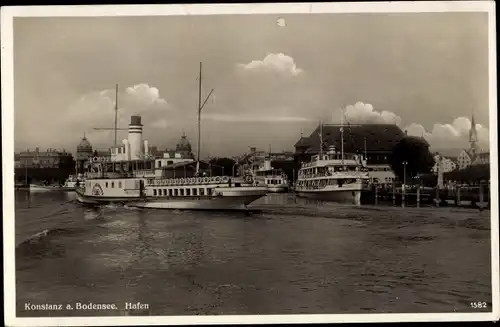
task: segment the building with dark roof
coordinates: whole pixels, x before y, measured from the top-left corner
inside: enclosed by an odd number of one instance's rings
[[[365,154],[366,150],[367,160],[368,164],[384,164],[388,163],[388,156],[391,152],[393,148],[406,134],[396,125],[392,124],[370,124],[354,125],[344,125],[344,152],[349,153],[358,153]],[[295,145],[295,155],[304,158],[319,153],[320,147],[320,125],[307,137],[301,137]],[[323,125],[323,150],[327,150],[328,146],[334,146],[338,149],[341,149],[341,125],[335,125]]]

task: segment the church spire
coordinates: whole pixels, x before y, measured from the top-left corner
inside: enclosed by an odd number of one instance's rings
[[[470,150],[473,152],[477,152],[477,140],[478,142],[476,126],[474,115],[475,114],[472,114],[471,123],[471,127],[469,133]]]

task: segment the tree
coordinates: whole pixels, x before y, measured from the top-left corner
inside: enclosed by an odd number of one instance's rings
[[[296,180],[298,175],[298,172],[300,168],[300,163],[290,160],[278,160],[276,161],[272,161],[272,167],[276,169],[281,169],[287,176],[290,182]]]
[[[233,166],[235,165],[235,161],[233,159],[229,158],[221,157],[223,158],[212,158],[209,162],[210,166],[211,164],[212,175],[216,176],[219,175],[226,175],[231,176],[233,172]],[[238,167],[236,165],[235,170],[235,175]]]
[[[402,139],[395,145],[389,158],[389,162],[396,176],[402,181],[404,180],[404,175],[406,170],[406,181],[408,182],[421,174],[429,173],[434,165],[435,162],[433,157],[429,150],[429,144],[424,139],[416,137],[409,137],[407,136]]]

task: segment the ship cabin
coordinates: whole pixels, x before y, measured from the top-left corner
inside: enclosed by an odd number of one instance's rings
[[[336,172],[356,172],[365,170],[366,160],[361,155],[355,154],[344,154],[337,152],[332,148],[330,151],[312,156],[311,161],[303,164],[299,172],[299,178],[310,178],[327,176],[331,176]]]
[[[278,169],[271,169],[267,170],[263,170],[255,171],[255,175],[256,179],[263,181],[265,185],[280,185],[287,184],[287,180],[282,170]]]
[[[154,178],[148,178],[146,182],[147,187],[146,192],[147,196],[154,197],[177,197],[200,198],[213,196],[218,194],[216,188],[223,186],[231,185],[237,187],[242,186],[241,178],[237,178],[225,176],[212,176],[210,170],[210,165],[205,162],[199,162],[199,175],[196,174],[196,162],[186,162],[173,164],[155,169],[162,172]]]
[[[255,175],[258,177],[273,177],[275,176],[280,177],[283,175],[283,171],[279,169],[276,169],[272,168],[274,169],[264,170],[259,170],[255,172]]]
[[[211,196],[215,193],[212,191],[221,184],[239,186],[243,185],[240,179],[235,179],[225,176],[209,177],[208,164],[200,162],[200,174],[196,176],[196,162],[190,162],[178,163],[161,167],[159,168],[155,167],[155,160],[135,160],[131,161],[101,162],[94,162],[92,166],[93,170],[88,174],[89,178],[84,184],[94,195],[127,197],[131,196],[168,197],[198,197]]]

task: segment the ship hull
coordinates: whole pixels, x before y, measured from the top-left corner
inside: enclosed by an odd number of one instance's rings
[[[288,186],[268,186],[268,192],[271,193],[284,193],[288,192]]]
[[[62,186],[64,187],[57,186],[53,186],[35,185],[31,184],[29,187],[29,191],[32,192],[54,192],[69,191],[73,191],[74,189],[74,187],[68,187]]]
[[[304,198],[315,200],[324,201],[335,202],[339,203],[361,205],[361,190],[336,190],[334,191],[297,191],[297,196]]]
[[[77,201],[84,204],[93,205],[100,205],[114,203],[120,203],[132,207],[151,209],[189,210],[246,210],[246,206],[260,198],[266,195],[266,188],[258,188],[247,189],[242,187],[238,188],[220,188],[221,195],[217,196],[182,196],[160,197],[149,196],[113,197],[84,195],[78,188],[76,194]]]
[[[156,199],[152,198],[128,203],[128,205],[140,208],[159,209],[182,210],[216,210],[220,211],[227,210],[247,210],[246,206],[262,197],[262,195],[241,195],[243,196],[225,197],[212,197],[192,199],[187,198],[175,197],[170,198]]]

